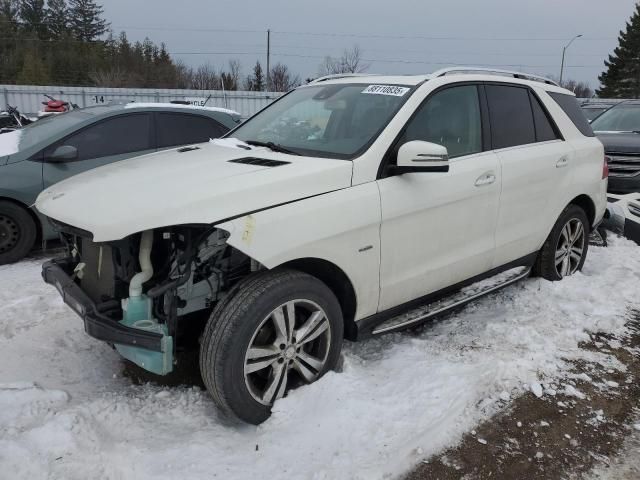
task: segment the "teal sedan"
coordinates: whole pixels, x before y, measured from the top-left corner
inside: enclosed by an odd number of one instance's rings
[[[100,166],[164,149],[203,142],[222,136],[240,123],[240,115],[236,112],[220,108],[198,107],[177,104],[130,103],[85,108],[42,119],[22,129],[0,135],[0,265],[18,261],[26,255],[38,241],[56,238],[57,234],[40,214],[30,207],[42,190],[66,178]]]

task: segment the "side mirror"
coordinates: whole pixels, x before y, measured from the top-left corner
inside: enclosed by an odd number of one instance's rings
[[[78,151],[76,147],[68,145],[62,145],[57,148],[51,155],[46,158],[47,161],[54,163],[61,163],[78,159]]]
[[[392,173],[399,174],[417,172],[449,172],[449,158],[447,148],[441,145],[429,142],[416,140],[405,143],[400,148],[397,155],[397,165],[392,167]]]

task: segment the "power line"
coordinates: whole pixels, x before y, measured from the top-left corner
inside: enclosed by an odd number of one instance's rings
[[[271,30],[271,33],[287,35],[331,37],[362,38],[397,39],[454,40],[507,41],[562,41],[567,40],[567,36],[549,37],[516,37],[482,36],[477,37],[471,36],[453,36],[423,35],[409,34],[405,35],[370,33],[324,32],[312,32],[277,30]],[[264,34],[267,29],[251,29],[199,27],[159,26],[123,25],[113,25],[113,29],[138,30],[184,31],[195,32],[247,33],[257,33]],[[595,37],[583,36],[582,40],[600,41],[616,39],[618,37]],[[52,25],[55,23],[49,22],[30,23],[29,26],[39,26]],[[21,21],[0,20],[0,23],[10,23],[18,25],[24,25]]]
[[[361,61],[373,63],[392,63],[413,64],[436,65],[461,65],[454,62],[442,62],[414,60],[389,59],[379,58],[363,58]],[[192,52],[170,52],[171,55],[228,55],[261,55],[261,52],[216,52],[194,51]],[[555,67],[558,65],[532,65],[523,63],[507,64],[487,64],[483,62],[483,66],[492,67],[517,67],[540,68],[548,68]],[[323,59],[327,56],[319,55],[307,55],[276,52],[272,52],[273,56],[300,58],[317,59]],[[598,68],[602,65],[572,65],[565,68]],[[463,63],[461,66],[465,66]]]
[[[560,55],[557,52],[553,53],[534,53],[512,52],[495,52],[479,50],[463,51],[446,51],[440,50],[436,52],[423,50],[410,50],[402,49],[402,53],[412,53],[426,55],[440,54],[449,55],[476,55],[499,56],[538,57],[556,57]],[[0,37],[0,40],[12,40],[47,43],[88,43],[84,41],[71,39],[51,39],[29,38],[5,37]],[[306,45],[272,44],[273,47],[292,49],[300,49],[326,51],[343,47],[321,47]],[[572,54],[573,57],[590,57],[605,58],[610,52],[603,54],[597,54],[593,53],[585,54]],[[397,49],[392,50],[386,49],[372,49],[366,48],[365,50],[370,53],[397,53]],[[239,47],[254,47],[259,48],[264,47],[264,44],[251,43],[253,44],[236,43],[230,48]],[[249,53],[253,54],[253,52],[244,52]]]

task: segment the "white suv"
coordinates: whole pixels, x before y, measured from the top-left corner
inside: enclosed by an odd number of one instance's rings
[[[600,222],[606,207],[607,170],[602,144],[595,138],[572,93],[547,80],[519,73],[450,68],[425,76],[349,76],[322,78],[288,93],[221,139],[105,166],[54,185],[40,195],[36,207],[58,227],[69,247],[68,257],[44,264],[43,279],[57,287],[67,303],[83,318],[87,334],[112,344],[125,357],[156,374],[169,374],[182,351],[199,347],[201,375],[214,400],[225,411],[253,424],[265,421],[274,402],[292,388],[314,381],[336,365],[343,342],[410,327],[533,273],[554,281],[581,269],[587,253],[589,232]]]

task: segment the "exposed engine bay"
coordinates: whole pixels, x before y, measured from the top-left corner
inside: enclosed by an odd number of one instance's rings
[[[259,264],[226,243],[228,232],[208,226],[179,226],[142,232],[114,242],[94,243],[89,233],[57,224],[66,245],[73,269],[72,279],[91,300],[99,314],[128,327],[158,333],[163,336],[163,352],[154,352],[132,345],[113,344],[121,354],[138,365],[154,373],[165,374],[172,371],[176,349],[189,347],[199,335],[213,306],[240,280],[251,272],[261,268]]]

